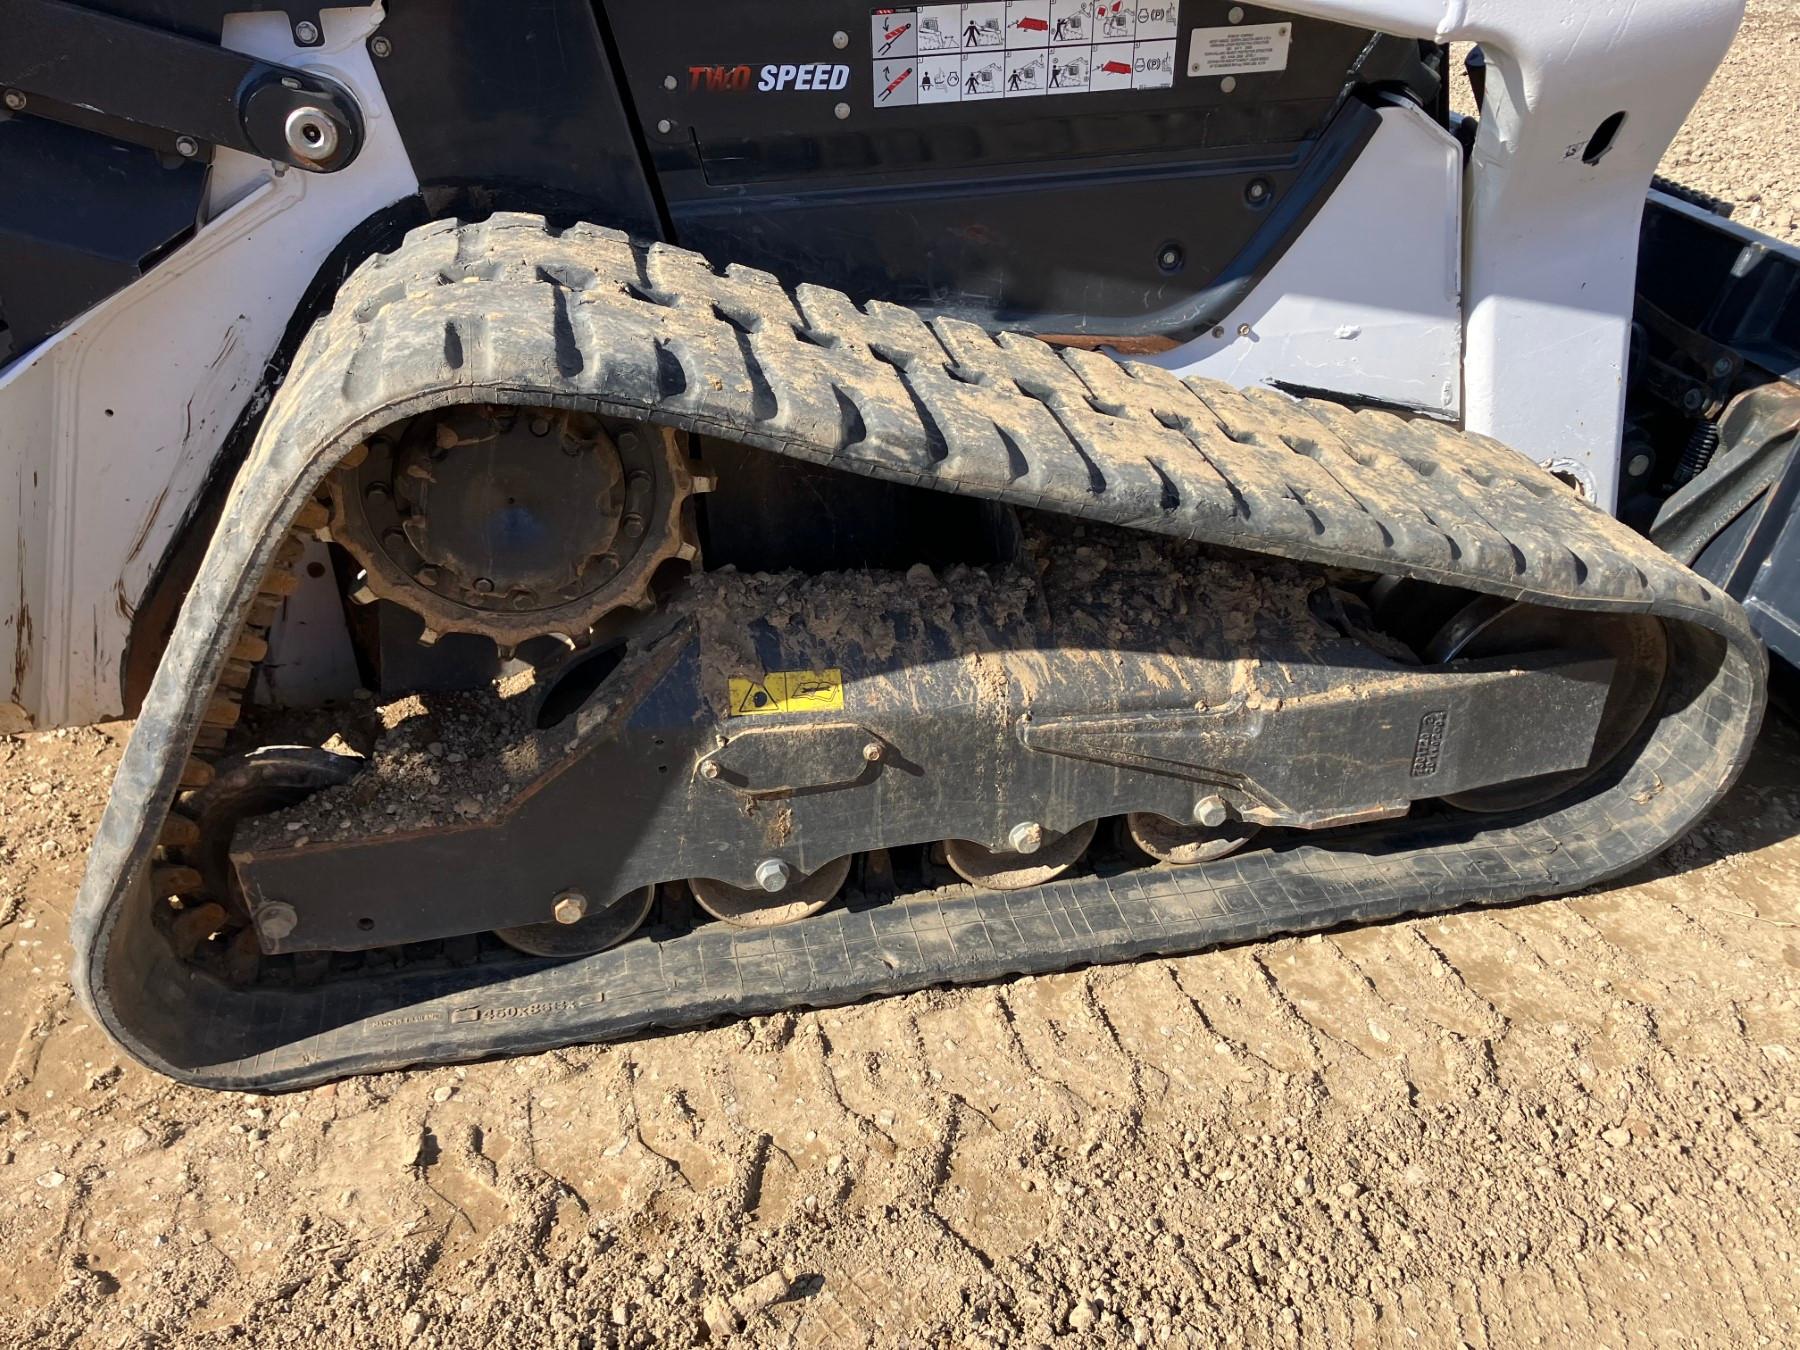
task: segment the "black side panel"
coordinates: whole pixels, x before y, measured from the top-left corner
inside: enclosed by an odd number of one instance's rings
[[[635,138],[591,4],[584,0],[390,0],[387,17],[372,45],[377,71],[422,188],[450,190],[439,194],[439,210],[527,209],[608,224],[648,239],[663,233]]]
[[[31,185],[31,190],[0,190],[0,317],[11,331],[12,354],[21,354],[92,305],[134,281],[147,266],[194,227],[206,179],[206,167],[188,162],[166,168],[153,151],[112,141],[99,134],[27,116],[0,120],[0,185]]]
[[[1089,7],[1063,0],[878,7],[865,0],[689,1],[678,23],[657,6],[602,0],[678,243],[801,282],[810,281],[965,319],[1046,334],[1183,338],[1210,324],[1274,262],[1354,163],[1375,121],[1355,92],[1377,86],[1409,89],[1429,107],[1438,85],[1419,44],[1271,10],[1199,0],[1100,6],[1104,20],[1133,39],[1114,44]],[[1235,37],[1250,45],[1233,75],[1205,46]],[[979,43],[946,57],[940,47]]]

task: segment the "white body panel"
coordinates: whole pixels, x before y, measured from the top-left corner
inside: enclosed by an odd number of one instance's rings
[[[1215,345],[1191,344],[1174,364],[1243,382],[1277,381],[1455,414],[1459,404],[1466,425],[1572,471],[1603,507],[1613,507],[1638,235],[1645,194],[1658,161],[1729,46],[1744,0],[1283,0],[1289,10],[1423,39],[1481,41],[1489,53],[1487,104],[1464,188],[1461,339],[1455,328],[1454,227],[1445,204],[1454,169],[1443,136],[1391,111],[1343,201],[1334,199]],[[222,155],[211,186],[216,217],[136,285],[102,303],[0,375],[0,517],[14,521],[16,547],[0,550],[0,644],[11,643],[11,676],[0,692],[0,731],[94,721],[121,712],[120,669],[134,610],[216,463],[224,436],[262,390],[264,371],[308,283],[344,234],[375,212],[415,192],[418,185],[362,45],[380,9],[328,10],[322,48],[297,49],[280,14],[234,16],[227,45],[326,73],[348,87],[363,107],[368,139],[356,163],[338,174],[270,173],[252,162]],[[1592,166],[1581,155],[1600,123],[1621,111],[1628,117],[1611,153]],[[1244,96],[1255,97],[1255,75],[1240,81]]]
[[[1242,387],[1265,383],[1347,395],[1451,418],[1460,416],[1462,383],[1462,146],[1419,109],[1406,103],[1383,109],[1381,128],[1304,233],[1219,329],[1149,361],[1182,373],[1220,379]]]
[[[417,192],[417,182],[363,46],[380,10],[329,10],[322,48],[296,49],[283,14],[234,17],[227,29],[227,45],[326,74],[351,90],[365,111],[366,142],[354,165],[330,176],[260,167],[261,185],[249,186],[242,156],[219,175],[240,198],[138,283],[106,300],[0,376],[0,517],[15,522],[17,548],[0,551],[0,596],[5,596],[12,659],[8,686],[0,691],[0,730],[93,722],[122,712],[120,672],[132,614],[212,469],[222,441],[261,387],[265,371],[306,288],[346,232],[375,212]]]

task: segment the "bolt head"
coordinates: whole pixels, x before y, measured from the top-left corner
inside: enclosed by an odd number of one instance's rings
[[[1653,465],[1650,455],[1640,453],[1632,458],[1629,462],[1627,468],[1628,475],[1632,477],[1642,477],[1648,473]]]
[[[392,42],[387,36],[377,36],[370,42],[370,50],[375,57],[384,59],[392,55]]]
[[[700,766],[699,772],[702,778],[709,780],[715,780],[719,778],[722,771],[720,765],[715,761],[708,760]]]
[[[532,435],[536,437],[546,436],[550,430],[550,422],[548,418],[542,417],[534,417],[530,422],[530,430]]]
[[[884,748],[880,742],[872,741],[863,746],[862,755],[868,763],[877,763],[881,761],[884,755]]]
[[[761,861],[754,875],[758,885],[766,892],[776,893],[784,889],[792,878],[792,869],[783,860],[772,858]]]
[[[634,513],[627,515],[622,519],[620,529],[627,538],[637,539],[642,537],[646,528],[644,518]]]
[[[1733,368],[1733,360],[1727,356],[1720,356],[1713,365],[1713,375],[1721,377],[1730,374]]]
[[[426,565],[419,568],[415,574],[415,579],[421,584],[427,586],[434,586],[438,584],[441,574],[439,569],[432,565]]]
[[[1207,828],[1217,828],[1225,824],[1229,817],[1229,807],[1223,797],[1215,795],[1204,798],[1196,804],[1193,815],[1196,823]]]
[[[672,91],[678,88],[678,80],[676,76],[671,74],[665,77],[663,83],[665,89]]]
[[[832,40],[834,48],[841,50],[845,49],[848,45],[849,41],[849,36],[847,32],[840,30],[834,32]]]
[[[1043,826],[1036,822],[1021,822],[1013,827],[1008,836],[1008,845],[1013,852],[1021,854],[1034,854],[1043,847],[1046,836]]]
[[[669,134],[673,129],[673,123],[668,119],[660,119],[657,125],[658,131],[662,134]]]
[[[259,935],[271,942],[279,942],[291,936],[298,926],[298,914],[292,905],[280,901],[263,904],[256,911],[256,923]]]
[[[6,108],[13,111],[23,110],[28,104],[27,96],[21,91],[14,89],[5,90],[3,101]]]
[[[194,138],[186,136],[179,136],[174,144],[178,154],[186,158],[193,158],[199,156],[199,144]]]
[[[1236,91],[1238,83],[1236,77],[1232,76],[1225,76],[1221,82],[1221,89],[1223,93],[1230,94]]]
[[[495,586],[491,579],[484,577],[476,577],[472,584],[475,591],[481,594],[488,594],[492,592]]]
[[[556,922],[563,925],[572,925],[580,922],[588,914],[588,898],[580,891],[570,890],[557,895],[553,904],[553,916]]]
[[[1241,7],[1234,6],[1227,14],[1229,23],[1234,24],[1238,24],[1242,23],[1245,17],[1245,10]]]
[[[296,39],[300,44],[309,46],[318,43],[321,37],[319,27],[310,21],[302,21],[294,26],[294,34]]]
[[[835,117],[839,120],[848,120],[851,115],[852,110],[850,104],[845,102],[841,102],[835,105],[834,112]]]

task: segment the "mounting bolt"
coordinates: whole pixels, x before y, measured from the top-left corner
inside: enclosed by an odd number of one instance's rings
[[[668,119],[661,119],[656,126],[660,134],[669,134],[673,129],[674,123]]]
[[[1721,378],[1730,374],[1734,368],[1734,362],[1730,356],[1720,356],[1715,362],[1712,369],[1714,375]]]
[[[15,89],[7,89],[4,94],[3,101],[6,108],[14,112],[24,110],[28,104],[28,98],[22,91]]]
[[[552,912],[556,922],[563,925],[574,925],[586,917],[588,910],[588,900],[584,894],[575,890],[569,890],[561,893],[554,899]]]
[[[1241,7],[1234,6],[1227,14],[1228,22],[1234,25],[1242,23],[1245,17],[1245,10]]]
[[[834,48],[841,50],[845,49],[849,43],[849,36],[847,32],[841,30],[834,32],[832,40]]]
[[[624,515],[620,526],[622,533],[627,537],[633,539],[641,538],[645,530],[645,522],[642,516],[635,513]]]
[[[1045,841],[1045,831],[1040,823],[1027,821],[1015,825],[1008,835],[1008,845],[1013,852],[1021,854],[1033,854],[1041,849]]]
[[[472,584],[474,590],[481,594],[488,594],[492,592],[495,585],[491,579],[484,577],[476,577]]]
[[[370,41],[370,51],[375,57],[383,59],[391,56],[393,50],[391,41],[387,36],[377,35]]]
[[[294,38],[300,45],[309,46],[316,45],[320,40],[321,34],[318,26],[310,21],[303,20],[293,26]]]
[[[792,876],[792,870],[789,865],[778,859],[770,858],[762,861],[756,869],[755,876],[758,885],[766,892],[777,893],[787,886]]]
[[[1222,79],[1220,87],[1222,92],[1226,94],[1231,94],[1235,92],[1238,86],[1238,82],[1235,76],[1227,76]]]
[[[299,924],[297,912],[292,905],[280,901],[263,904],[256,911],[256,924],[260,936],[272,943],[281,942],[293,934]]]
[[[1691,412],[1698,412],[1705,405],[1705,393],[1699,389],[1690,389],[1683,395],[1683,404],[1685,409]]]
[[[439,568],[428,564],[419,568],[415,573],[415,579],[421,584],[429,587],[434,586],[439,582],[441,574]]]
[[[193,158],[199,155],[200,148],[198,143],[194,138],[184,135],[176,138],[175,147],[178,154],[185,158]]]
[[[1639,453],[1630,460],[1627,466],[1627,472],[1630,477],[1643,477],[1650,471],[1653,461],[1648,454]]]
[[[665,76],[663,83],[665,90],[675,91],[678,87],[678,80],[676,76],[672,74]]]
[[[1246,199],[1251,205],[1258,206],[1263,204],[1269,199],[1272,189],[1270,183],[1265,179],[1258,178],[1252,181],[1246,188]]]
[[[862,748],[862,756],[867,763],[878,763],[884,758],[884,748],[880,742],[870,741]]]
[[[848,120],[851,115],[851,105],[846,102],[839,102],[834,109],[834,114],[838,120]]]
[[[295,158],[308,163],[321,163],[331,158],[336,152],[340,143],[340,133],[337,124],[320,108],[310,105],[294,108],[284,123],[285,142]]]
[[[1211,795],[1200,800],[1194,808],[1193,817],[1197,824],[1210,829],[1222,826],[1229,818],[1229,808],[1224,798],[1218,795]]]
[[[548,419],[540,416],[532,419],[530,423],[531,434],[536,437],[544,437],[550,432],[550,423]]]
[[[721,766],[715,761],[708,760],[700,765],[699,772],[702,778],[708,780],[717,780],[721,774]]]

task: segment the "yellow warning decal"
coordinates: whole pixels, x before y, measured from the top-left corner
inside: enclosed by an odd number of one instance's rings
[[[732,678],[729,682],[731,716],[810,711],[839,710],[845,708],[841,669],[771,672],[759,680]]]

